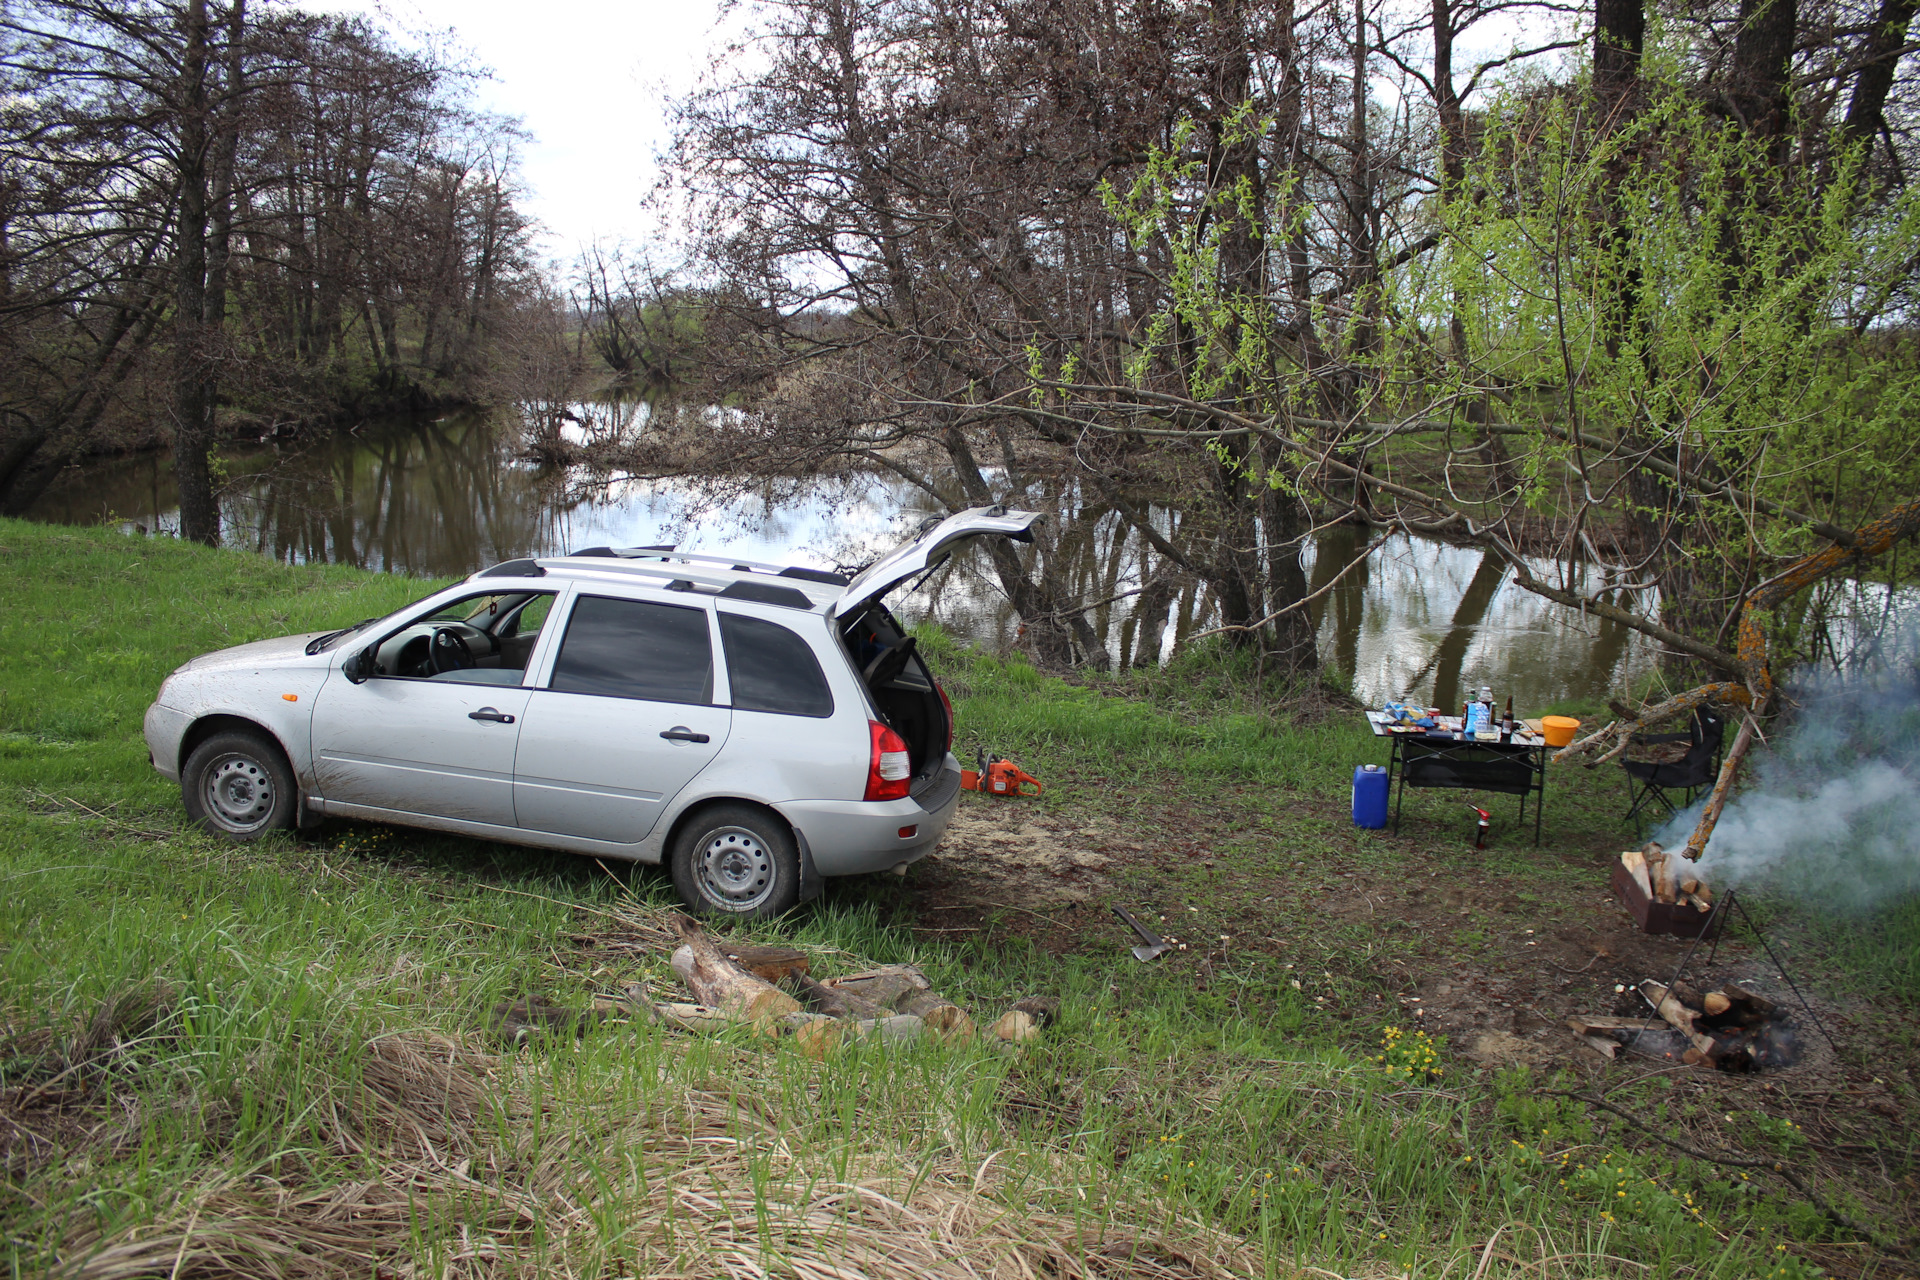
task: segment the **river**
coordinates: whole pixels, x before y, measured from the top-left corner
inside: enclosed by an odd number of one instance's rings
[[[898,541],[934,508],[927,495],[891,475],[862,473],[818,480],[731,485],[685,481],[598,481],[584,473],[534,466],[517,457],[518,437],[481,414],[462,413],[431,421],[389,421],[302,441],[226,447],[223,525],[226,542],[289,562],[327,561],[419,576],[459,576],[503,559],[602,545],[656,545],[843,567],[862,563]],[[1629,629],[1562,608],[1514,586],[1497,562],[1478,550],[1399,536],[1339,581],[1315,606],[1322,660],[1352,675],[1355,694],[1372,703],[1404,693],[1448,707],[1483,683],[1525,710],[1623,692],[1656,664],[1652,643]],[[1132,617],[1142,551],[1116,516],[1089,512],[1072,486],[1052,486],[1025,499],[1073,531],[1055,542],[1056,567],[1085,601],[1120,597],[1090,615],[1113,657],[1136,662],[1165,658],[1181,637],[1208,626],[1210,604],[1189,591],[1153,620]],[[28,510],[33,518],[164,534],[178,528],[177,497],[167,456],[147,455],[100,461],[65,473]],[[973,641],[1001,649],[1013,643],[1017,620],[976,559],[964,556],[895,608],[906,618],[932,618]],[[1343,526],[1319,534],[1309,553],[1311,581],[1322,586],[1365,544]],[[1563,572],[1543,562],[1535,573]]]

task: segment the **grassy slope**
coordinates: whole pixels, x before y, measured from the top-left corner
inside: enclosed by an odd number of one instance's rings
[[[825,1071],[790,1052],[620,1028],[498,1059],[472,1033],[497,998],[534,990],[571,1002],[630,977],[667,985],[655,925],[667,891],[656,872],[619,880],[589,862],[461,840],[351,826],[237,850],[181,828],[177,792],[147,768],[138,719],[166,670],[199,651],[388,611],[433,585],[92,532],[0,523],[0,769],[0,1115],[6,1255],[17,1273],[92,1257],[90,1275],[178,1271],[292,1269],[263,1223],[293,1221],[317,1256],[503,1270],[702,1270],[729,1243],[788,1273],[793,1258],[875,1251],[873,1267],[933,1270],[954,1253],[1039,1266],[1080,1252],[1080,1230],[1137,1231],[1154,1257],[1186,1240],[1194,1272],[1294,1265],[1504,1274],[1799,1275],[1806,1264],[1772,1241],[1831,1237],[1819,1216],[1701,1164],[1607,1146],[1584,1108],[1532,1094],[1525,1073],[1447,1077],[1419,1088],[1371,1059],[1386,1014],[1372,957],[1395,942],[1358,933],[1327,940],[1325,986],[1341,1016],[1294,988],[1292,961],[1226,952],[1205,984],[1180,971],[1135,966],[1109,945],[1055,957],[994,932],[935,947],[892,925],[904,890],[891,880],[838,886],[819,908],[764,932],[821,947],[823,968],[914,957],[947,992],[983,1013],[1034,990],[1067,997],[1067,1023],[1018,1060],[980,1049],[858,1053]],[[1064,813],[1204,804],[1224,787],[1242,807],[1301,810],[1296,851],[1328,846],[1358,740],[1340,725],[1291,730],[1251,717],[1102,697],[979,655],[948,653],[963,730],[1053,775],[1100,782],[1048,802]],[[822,1187],[863,1178],[909,1205],[891,1240]],[[148,990],[160,978],[165,1017],[122,1011],[120,1039],[81,1032],[116,992]],[[1198,863],[1169,888],[1230,917]],[[1757,1125],[1745,1142],[1792,1150],[1793,1131]],[[1250,1240],[1261,1262],[1199,1232],[1208,1223]],[[1391,873],[1392,848],[1360,841],[1357,856]],[[1665,1108],[1659,1081],[1618,1098]],[[1502,1228],[1516,1262],[1479,1251]],[[945,1229],[928,1225],[942,1204],[963,1206]],[[1572,814],[1604,807],[1575,793]]]

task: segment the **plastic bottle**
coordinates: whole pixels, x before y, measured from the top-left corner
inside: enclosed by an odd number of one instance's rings
[[[1375,764],[1366,764],[1355,767],[1352,788],[1352,817],[1354,826],[1367,829],[1382,829],[1387,825],[1389,785],[1389,775],[1385,767]]]

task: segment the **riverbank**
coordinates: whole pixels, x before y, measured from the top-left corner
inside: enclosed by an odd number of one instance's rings
[[[690,1042],[629,1025],[508,1053],[482,1031],[494,1002],[529,992],[575,1006],[628,979],[665,983],[664,953],[634,948],[672,896],[661,875],[470,841],[351,824],[242,849],[182,828],[177,791],[147,768],[138,720],[167,670],[206,649],[388,612],[435,584],[88,529],[0,523],[0,806],[0,1154],[9,1270],[100,1275],[373,1272],[716,1274],[739,1258],[778,1276],[835,1260],[871,1273],[1244,1274],[1625,1276],[1894,1275],[1906,1268],[1766,1173],[1679,1154],[1653,1134],[1717,1155],[1782,1161],[1844,1212],[1888,1237],[1912,1232],[1915,983],[1896,964],[1920,932],[1895,914],[1853,928],[1847,952],[1787,919],[1776,930],[1841,1047],[1797,1072],[1743,1079],[1599,1058],[1555,1024],[1566,1011],[1610,1012],[1616,985],[1670,970],[1678,950],[1630,932],[1606,894],[1601,861],[1625,840],[1618,775],[1555,768],[1540,849],[1519,838],[1511,797],[1498,798],[1494,850],[1474,852],[1459,796],[1415,794],[1401,834],[1355,832],[1343,813],[1352,764],[1381,756],[1350,715],[1276,721],[1151,688],[1074,686],[925,633],[957,706],[958,752],[990,745],[1046,781],[1040,799],[1000,805],[972,795],[951,839],[907,877],[836,883],[816,908],[756,933],[814,949],[823,970],[913,958],[965,1005],[992,1009],[1028,993],[1063,997],[1063,1022],[1021,1056],[934,1046],[816,1063],[748,1042]],[[1118,901],[1188,945],[1141,966],[1105,910]],[[1720,959],[1758,969],[1758,951],[1736,937]],[[1564,1095],[1599,1092],[1645,1127]],[[1425,1029],[1439,1073],[1407,1045]]]

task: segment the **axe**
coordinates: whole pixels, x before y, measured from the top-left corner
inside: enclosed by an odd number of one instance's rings
[[[1117,905],[1112,908],[1114,914],[1140,938],[1143,945],[1138,945],[1131,948],[1133,954],[1138,961],[1146,962],[1171,949],[1171,944],[1147,929],[1133,916],[1123,908]]]

